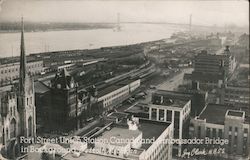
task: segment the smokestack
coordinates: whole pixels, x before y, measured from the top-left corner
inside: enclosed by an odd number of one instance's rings
[[[195,90],[200,90],[199,86],[199,82],[197,81],[192,81],[192,89]]]

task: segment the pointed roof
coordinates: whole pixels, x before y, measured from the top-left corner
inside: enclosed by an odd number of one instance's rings
[[[59,72],[61,73],[57,73],[55,77],[52,81],[52,85],[55,89],[59,83],[61,87],[59,88],[65,89],[69,89],[71,88],[70,85],[72,83],[76,84],[75,83],[73,77],[70,75],[66,69],[64,69]]]
[[[70,75],[66,69],[67,68],[63,68],[63,71],[62,69],[61,73],[63,77],[67,77],[70,76]]]
[[[21,23],[22,28],[21,31],[21,38],[20,53],[20,66],[19,81],[19,90],[20,94],[24,94],[25,90],[25,80],[27,75],[26,70],[26,60],[25,51],[24,36],[24,27],[23,18],[22,16]]]

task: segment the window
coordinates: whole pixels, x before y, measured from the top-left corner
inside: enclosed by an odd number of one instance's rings
[[[232,126],[229,126],[229,131],[232,131]]]
[[[244,130],[244,133],[248,133],[248,129],[246,127]]]
[[[201,136],[201,126],[198,126],[198,138],[202,137]]]
[[[212,136],[215,137],[216,137],[216,129],[214,127],[212,130]]]
[[[210,128],[207,128],[206,133],[206,137],[210,137]]]
[[[167,110],[167,121],[172,121],[172,111],[171,110]]]
[[[234,139],[234,145],[237,145],[237,140],[238,138],[235,134]]]
[[[222,138],[222,129],[219,129],[218,133],[218,137]]]

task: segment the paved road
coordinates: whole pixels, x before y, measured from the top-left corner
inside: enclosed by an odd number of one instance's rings
[[[170,79],[156,86],[157,89],[164,90],[173,90],[177,88],[180,84],[182,84],[184,74],[186,73],[190,73],[194,70],[191,68],[186,68],[188,69],[183,69],[181,72]]]
[[[176,75],[169,79],[167,79],[163,82],[155,87],[157,88],[155,89],[147,89],[146,91],[147,95],[144,100],[139,100],[139,102],[144,103],[150,103],[151,101],[152,93],[154,93],[157,89],[166,90],[173,90],[179,86],[181,84],[182,84],[183,77],[185,73],[191,73],[193,69],[192,68],[189,68],[182,70],[180,73]]]

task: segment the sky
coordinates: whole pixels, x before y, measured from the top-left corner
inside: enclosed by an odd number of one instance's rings
[[[120,22],[158,22],[181,23],[187,24],[189,21],[190,14],[192,14],[192,24],[211,26],[211,25],[224,26],[226,25],[249,26],[249,2],[244,0],[239,0],[211,1],[207,0],[203,1],[199,0],[180,0],[176,1],[172,0],[145,0],[147,1],[139,0],[62,0],[0,0],[1,9],[0,14],[0,21],[19,21],[22,14],[25,20],[25,21],[46,22],[116,22],[117,17],[117,13],[120,13]]]

